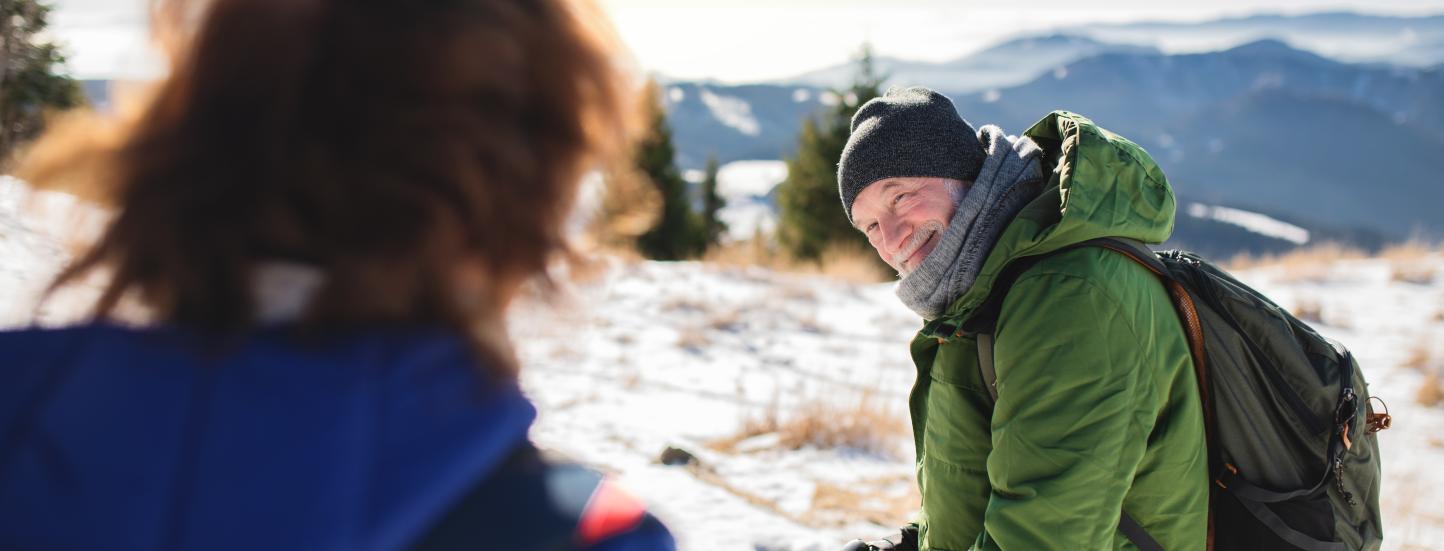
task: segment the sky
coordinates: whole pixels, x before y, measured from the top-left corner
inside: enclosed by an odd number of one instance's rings
[[[1428,15],[1444,13],[1444,0],[1218,0],[1183,2],[1160,0],[1029,0],[1021,10],[1018,2],[956,0],[596,0],[610,17],[638,66],[650,72],[675,78],[740,83],[781,78],[846,61],[867,41],[879,55],[926,61],[941,61],[979,50],[1013,35],[1090,22],[1122,22],[1146,20],[1202,20],[1259,13],[1290,14],[1345,10],[1379,14]],[[50,0],[57,9],[52,22],[55,35],[69,46],[72,74],[82,78],[144,78],[158,75],[162,63],[148,48],[144,0]]]

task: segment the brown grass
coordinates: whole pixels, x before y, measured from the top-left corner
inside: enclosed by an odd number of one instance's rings
[[[1300,320],[1312,323],[1323,323],[1322,307],[1318,301],[1313,299],[1299,299],[1289,311],[1294,316]]]
[[[735,451],[738,444],[745,440],[762,435],[777,434],[779,447],[794,450],[808,447],[825,449],[848,448],[895,458],[899,452],[897,444],[911,429],[906,417],[887,405],[874,392],[853,392],[851,397],[826,399],[813,397],[783,418],[777,398],[758,415],[744,418],[741,429],[735,434],[716,440],[708,445],[713,449],[725,452]]]
[[[1404,243],[1393,245],[1380,252],[1379,256],[1390,264],[1392,269],[1391,279],[1394,281],[1425,285],[1433,282],[1437,275],[1437,265],[1432,261],[1441,252],[1438,247],[1416,238]]]
[[[825,249],[818,261],[797,261],[764,238],[759,237],[751,240],[726,244],[710,249],[703,259],[706,263],[735,267],[761,267],[771,271],[823,276],[838,280],[855,283],[877,283],[895,279],[895,274],[890,273],[872,251],[856,247],[837,245]]]
[[[1418,344],[1411,350],[1410,354],[1401,365],[1404,367],[1422,371],[1426,370],[1429,366],[1430,355],[1428,347],[1424,344]]]
[[[687,328],[680,331],[678,337],[676,344],[677,347],[687,349],[700,351],[706,348],[711,342],[707,336],[705,331],[699,328]]]
[[[920,506],[920,496],[912,476],[900,476],[869,479],[852,482],[845,486],[828,482],[818,482],[815,487],[810,508],[802,517],[811,525],[844,525],[861,520],[884,526],[900,526],[909,522]]]
[[[1424,378],[1416,394],[1416,401],[1423,406],[1430,407],[1436,406],[1444,401],[1444,384],[1441,384],[1438,370],[1430,370],[1425,373]]]
[[[727,331],[729,332],[736,331],[742,328],[743,324],[741,320],[741,310],[737,308],[732,308],[724,310],[713,312],[707,321],[706,326],[709,330]]]
[[[1290,251],[1282,254],[1258,256],[1243,254],[1236,256],[1224,263],[1225,267],[1230,270],[1245,270],[1266,267],[1279,268],[1282,272],[1280,282],[1322,281],[1328,278],[1330,271],[1335,264],[1342,261],[1367,258],[1367,254],[1362,250],[1331,242],[1325,242],[1319,244]]]

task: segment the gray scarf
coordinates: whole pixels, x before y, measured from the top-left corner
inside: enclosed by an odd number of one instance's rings
[[[902,279],[896,291],[903,303],[927,320],[939,318],[953,302],[970,288],[988,254],[1004,229],[1024,206],[1039,195],[1044,181],[1039,157],[1042,151],[1030,138],[1007,136],[998,126],[988,125],[977,131],[987,155],[977,178],[957,207],[938,244],[913,272]]]

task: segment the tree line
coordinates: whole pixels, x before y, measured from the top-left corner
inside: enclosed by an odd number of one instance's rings
[[[718,216],[726,204],[718,192],[718,160],[709,155],[700,185],[690,187],[675,162],[676,153],[660,86],[652,82],[642,95],[645,131],[631,148],[626,158],[603,171],[603,195],[590,233],[605,247],[635,250],[648,259],[675,260],[698,258],[720,243],[728,227]],[[856,59],[857,72],[850,87],[831,91],[836,100],[825,110],[806,119],[799,130],[797,149],[786,161],[789,176],[777,187],[778,227],[772,243],[796,260],[818,261],[830,247],[865,248],[865,239],[846,222],[837,197],[836,166],[849,134],[850,119],[862,103],[879,95],[883,78],[875,73],[871,52],[865,47]],[[8,0],[0,4],[0,171],[28,141],[38,136],[49,113],[82,105],[85,100],[77,82],[63,73],[65,58],[60,46],[44,38],[51,7],[39,0]]]
[[[833,247],[867,252],[867,243],[862,234],[851,227],[843,213],[837,191],[836,169],[849,135],[851,118],[863,103],[880,95],[885,76],[876,73],[871,51],[865,46],[855,59],[856,71],[852,83],[847,88],[830,91],[835,100],[828,108],[804,120],[799,130],[797,150],[786,160],[788,176],[778,187],[776,197],[779,214],[774,243],[794,260],[818,262]],[[717,243],[726,226],[716,216],[724,205],[717,193],[717,160],[710,156],[700,190],[702,201],[692,200],[674,162],[675,153],[659,87],[653,82],[644,98],[649,127],[632,155],[632,175],[609,171],[602,220],[615,226],[624,204],[658,212],[650,226],[634,238],[633,247],[648,259],[673,260],[699,257]],[[628,239],[611,230],[609,244],[627,246]],[[631,179],[640,178],[652,186],[640,189]],[[701,203],[700,212],[692,206]]]

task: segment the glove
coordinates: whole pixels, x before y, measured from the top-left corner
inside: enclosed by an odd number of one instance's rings
[[[842,551],[917,551],[917,525],[909,525],[902,528],[899,534],[875,541],[867,542],[857,539],[843,546]]]

